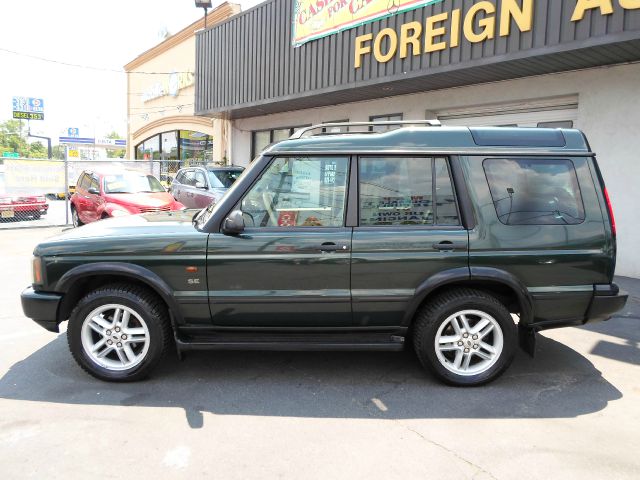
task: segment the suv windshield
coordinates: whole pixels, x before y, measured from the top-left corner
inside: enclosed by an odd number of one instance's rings
[[[104,178],[104,189],[105,193],[131,193],[154,192],[165,192],[164,188],[154,176],[141,174],[129,173],[106,175]]]
[[[243,170],[239,169],[233,170],[211,170],[208,172],[210,181],[212,187],[217,188],[230,188],[231,186],[239,177],[242,174]]]

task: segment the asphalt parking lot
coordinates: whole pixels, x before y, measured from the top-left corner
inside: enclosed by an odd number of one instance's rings
[[[35,243],[61,229],[14,229],[0,231],[2,287],[0,295],[0,478],[221,478],[385,479],[389,478],[504,479],[615,479],[638,478],[640,442],[640,280],[617,278],[618,283],[632,294],[625,311],[610,321],[595,326],[554,330],[540,336],[535,360],[520,352],[507,374],[488,386],[471,389],[445,387],[423,372],[411,353],[202,352],[190,354],[181,363],[173,356],[167,357],[150,380],[133,384],[107,384],[91,378],[78,368],[68,352],[65,334],[50,334],[22,315],[19,293],[30,281],[30,256]]]

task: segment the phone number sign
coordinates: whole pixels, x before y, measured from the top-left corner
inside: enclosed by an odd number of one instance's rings
[[[13,118],[19,119],[36,120],[44,120],[44,102],[42,98],[24,97],[20,97],[14,96],[12,100],[13,106]]]

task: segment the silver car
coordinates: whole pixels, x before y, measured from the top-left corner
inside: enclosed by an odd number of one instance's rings
[[[232,166],[226,167],[190,167],[180,169],[173,181],[170,190],[176,200],[183,204],[188,208],[203,208],[213,203],[217,203],[227,190],[237,179],[243,171],[244,167]]]

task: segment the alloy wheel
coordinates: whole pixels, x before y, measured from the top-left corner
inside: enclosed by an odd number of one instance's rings
[[[83,349],[89,358],[98,365],[109,370],[116,371],[129,370],[143,361],[149,349],[150,341],[149,329],[140,315],[132,309],[124,305],[118,304],[107,304],[97,308],[88,314],[82,324],[81,335]]]
[[[441,364],[450,371],[458,375],[467,376],[476,375],[484,372],[491,368],[498,360],[502,352],[504,344],[504,338],[502,330],[499,324],[491,315],[479,310],[463,310],[450,315],[440,326],[435,337],[435,347],[436,355]]]

